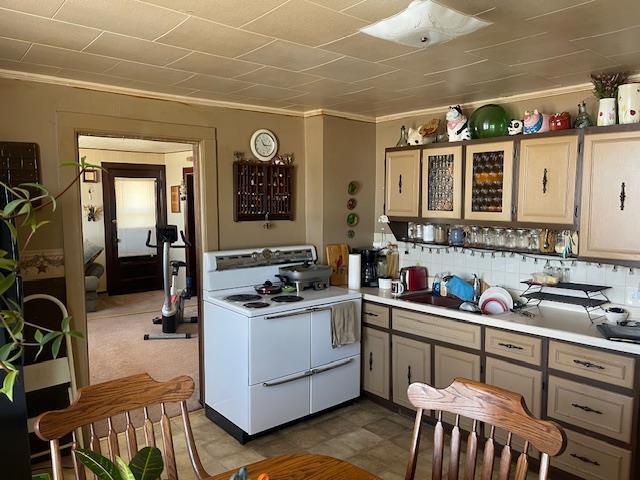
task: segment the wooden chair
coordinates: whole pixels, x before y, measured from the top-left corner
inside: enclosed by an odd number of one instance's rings
[[[73,437],[72,452],[76,449],[78,442],[76,430],[82,427],[88,427],[89,433],[88,447],[94,451],[100,453],[100,440],[96,434],[95,422],[107,419],[108,432],[106,437],[108,448],[108,455],[113,461],[120,453],[118,434],[114,428],[113,417],[124,415],[126,423],[125,435],[126,447],[129,459],[138,451],[138,443],[135,428],[131,421],[130,411],[142,409],[144,414],[144,424],[143,429],[146,446],[156,446],[154,426],[149,416],[148,407],[159,404],[161,413],[160,424],[165,468],[163,474],[170,480],[177,480],[176,460],[174,451],[170,420],[166,412],[166,403],[179,402],[181,411],[187,447],[192,465],[198,480],[202,480],[209,477],[202,465],[196,450],[185,400],[191,397],[195,387],[192,379],[187,376],[181,376],[166,382],[158,382],[144,373],[80,388],[75,400],[65,409],[46,412],[37,417],[35,423],[35,431],[38,437],[50,443],[54,480],[63,480],[59,439],[71,433]],[[85,480],[85,470],[73,455],[73,461],[76,480]]]
[[[405,480],[413,480],[415,476],[423,414],[423,410],[435,410],[437,418],[434,435],[432,470],[432,480],[439,480],[443,479],[444,433],[442,418],[443,411],[455,414],[455,422],[451,434],[451,448],[447,480],[458,480],[461,443],[460,416],[473,419],[473,425],[467,439],[465,470],[464,479],[471,480],[475,478],[480,426],[480,422],[485,423],[485,428],[490,428],[484,448],[480,479],[485,480],[493,479],[495,445],[494,438],[496,427],[508,431],[507,441],[500,454],[498,480],[509,480],[512,456],[511,440],[515,435],[525,441],[524,447],[516,462],[515,480],[526,480],[529,463],[527,450],[532,446],[542,453],[540,462],[539,479],[546,480],[549,467],[549,457],[559,455],[565,449],[566,441],[564,431],[553,422],[538,420],[530,414],[521,395],[493,386],[462,378],[457,378],[445,389],[438,389],[425,384],[415,383],[408,387],[408,398],[417,410]]]

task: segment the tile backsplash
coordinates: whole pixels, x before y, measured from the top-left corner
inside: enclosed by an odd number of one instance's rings
[[[474,273],[491,285],[503,286],[516,294],[524,291],[527,287],[520,281],[530,278],[532,273],[542,271],[547,261],[553,266],[564,268],[571,282],[596,284],[610,286],[606,293],[611,302],[627,308],[634,317],[640,316],[640,304],[637,298],[640,287],[640,269],[587,262],[542,255],[529,254],[525,255],[506,252],[483,252],[451,247],[446,248],[438,247],[431,248],[427,246],[405,242],[396,242],[392,234],[375,233],[374,245],[379,247],[391,242],[398,244],[400,256],[400,267],[415,265],[422,265],[428,268],[430,285],[435,275],[441,273],[454,274],[469,279]]]

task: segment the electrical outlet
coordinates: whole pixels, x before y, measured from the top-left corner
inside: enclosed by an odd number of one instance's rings
[[[640,284],[636,287],[626,287],[626,305],[640,307]]]

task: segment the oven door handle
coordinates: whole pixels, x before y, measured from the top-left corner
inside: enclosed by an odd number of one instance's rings
[[[310,376],[313,375],[313,371],[309,370],[299,375],[281,380],[278,380],[270,382],[266,382],[262,383],[263,387],[270,387],[284,384],[305,378]]]
[[[266,316],[265,318],[266,320],[277,319],[295,316],[302,315],[309,313],[318,312],[327,310],[331,310],[331,307],[312,307],[296,311],[279,314]]]
[[[332,370],[346,365],[350,363],[354,360],[353,358],[349,358],[344,361],[330,365],[325,367],[315,368],[311,370],[312,374],[317,374]]]

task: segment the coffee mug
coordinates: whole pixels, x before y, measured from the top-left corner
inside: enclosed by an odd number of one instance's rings
[[[618,324],[623,321],[627,319],[629,315],[628,311],[622,308],[618,307],[612,307],[605,309],[605,315],[609,324]]]
[[[380,277],[378,280],[378,285],[379,289],[386,290],[391,290],[392,288],[392,279],[387,277]]]
[[[392,295],[400,295],[405,292],[405,287],[403,283],[401,281],[397,280],[393,280],[391,284],[391,291]]]

